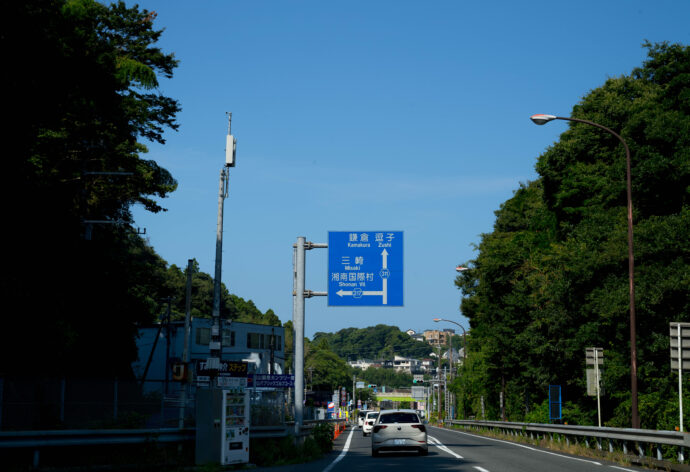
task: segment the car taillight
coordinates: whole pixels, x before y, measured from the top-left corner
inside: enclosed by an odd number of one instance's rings
[[[373,432],[376,433],[382,429],[388,428],[387,427],[387,425],[377,425],[373,427]]]
[[[426,432],[425,426],[420,424],[418,425],[410,425],[414,428],[415,428],[419,429],[422,432]]]

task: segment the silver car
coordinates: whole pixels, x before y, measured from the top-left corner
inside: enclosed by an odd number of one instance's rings
[[[426,427],[415,410],[382,410],[379,414],[378,418],[374,425],[371,435],[372,439],[372,456],[377,457],[381,451],[415,450],[421,455],[428,455],[428,449]]]

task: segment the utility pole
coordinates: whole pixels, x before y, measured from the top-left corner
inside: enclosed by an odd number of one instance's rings
[[[438,342],[439,352],[439,366],[437,372],[438,387],[437,402],[437,419],[440,420],[441,402],[441,382],[440,384],[441,378],[441,352],[440,335]]]
[[[184,339],[182,359],[183,366],[184,378],[182,382],[181,403],[178,420],[178,426],[181,430],[184,426],[184,421],[187,396],[189,368],[189,348],[190,334],[191,312],[192,278],[193,264],[193,259],[188,259],[185,299],[185,312]],[[181,444],[177,449],[181,451]]]
[[[164,392],[167,396],[169,387],[169,377],[171,368],[170,363],[170,343],[171,331],[170,327],[171,317],[171,304],[172,298],[168,297],[162,300],[167,303],[166,318],[166,349],[165,372],[165,377]]]
[[[211,341],[209,345],[210,355],[207,361],[207,368],[212,371],[218,371],[222,354],[222,338],[220,318],[222,254],[224,201],[228,194],[229,174],[229,168],[235,166],[236,144],[236,139],[231,134],[231,127],[232,113],[228,113],[228,132],[226,138],[226,161],[220,173],[218,203],[217,227],[214,284],[214,290],[211,335]],[[216,377],[212,375],[210,388],[215,388]]]

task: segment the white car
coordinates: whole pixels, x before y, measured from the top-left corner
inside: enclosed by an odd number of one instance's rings
[[[362,428],[363,432],[363,436],[370,435],[372,431],[377,418],[380,413],[375,411],[371,411],[366,414]]]
[[[364,419],[366,415],[370,410],[360,410],[358,413],[358,427],[362,428],[364,423]]]
[[[381,451],[388,451],[411,450],[417,451],[421,455],[428,455],[428,450],[426,426],[420,418],[415,410],[382,410],[380,413],[371,433],[372,439],[372,456],[377,457]]]

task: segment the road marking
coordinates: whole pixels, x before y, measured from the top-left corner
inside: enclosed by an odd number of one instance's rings
[[[537,449],[532,447],[517,443],[487,437],[483,436],[480,436],[481,438],[492,441],[499,442],[515,446],[520,447],[533,451],[573,460],[590,463],[595,465],[602,466],[602,464],[598,462],[565,455],[559,454],[553,452]],[[449,430],[456,433],[461,434],[477,437],[477,435],[475,435],[455,430]]]
[[[428,435],[428,439],[430,439],[434,445],[435,445],[440,449],[454,456],[459,459],[463,459],[463,457],[457,454],[441,443],[437,438]]]
[[[475,466],[473,467],[481,472],[489,472],[488,470],[478,466]]]
[[[354,432],[354,428],[353,428],[350,433],[347,439],[343,449],[340,454],[323,472],[329,472],[347,453],[348,452],[352,437]]]
[[[614,466],[608,466],[610,467],[621,470],[629,472],[637,472],[631,469],[627,469],[622,467]]]

